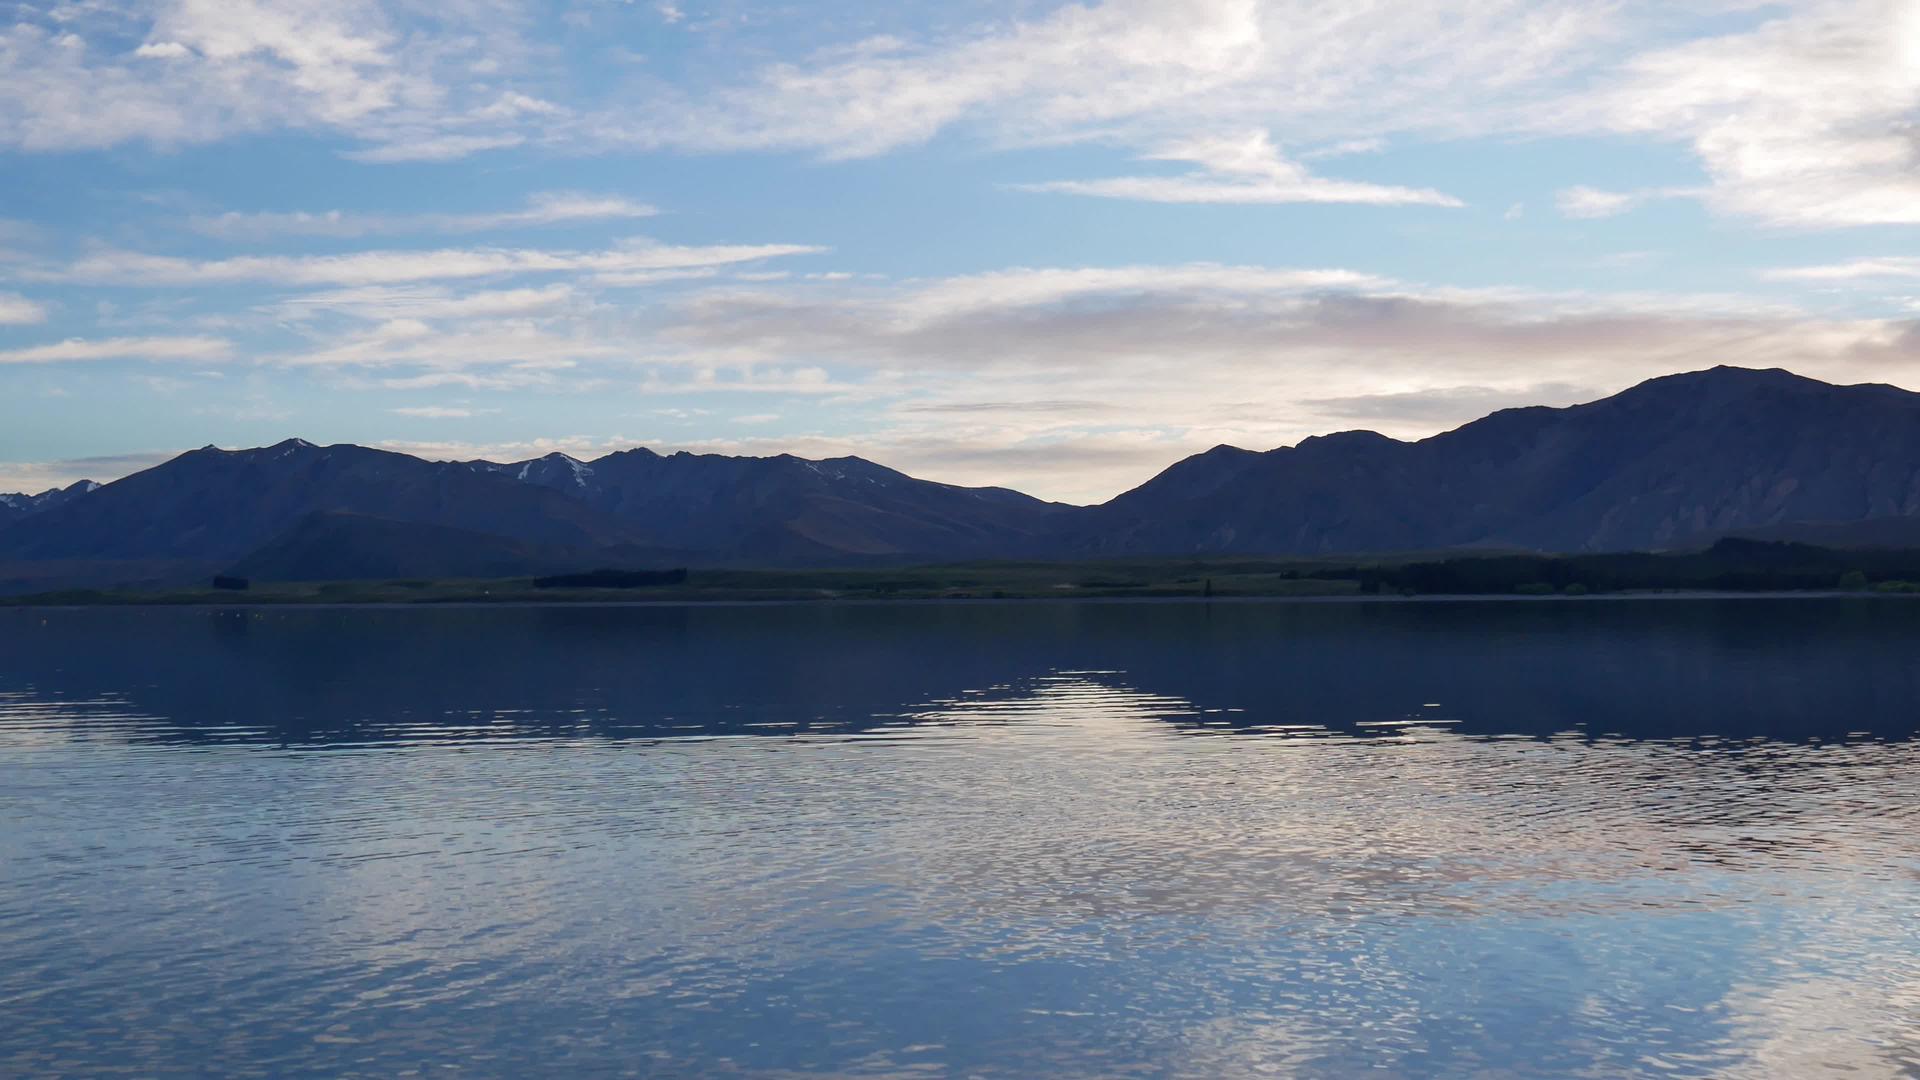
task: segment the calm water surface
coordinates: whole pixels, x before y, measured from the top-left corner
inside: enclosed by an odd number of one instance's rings
[[[1758,599],[1505,603],[1039,604],[602,608],[0,611],[0,1076],[1354,1076],[1920,1076],[1920,602]]]

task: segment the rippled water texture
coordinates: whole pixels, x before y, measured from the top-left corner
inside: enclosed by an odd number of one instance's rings
[[[1920,1063],[1920,602],[1758,599],[1518,603],[1056,604],[498,609],[0,611],[0,1075],[314,1076],[1354,1076],[1912,1076]]]

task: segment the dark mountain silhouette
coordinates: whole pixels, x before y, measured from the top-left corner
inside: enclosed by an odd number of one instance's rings
[[[210,447],[188,453],[13,524],[0,533],[0,559],[149,559],[238,560],[317,510],[345,511],[405,522],[445,526],[530,543],[593,547],[622,542],[629,537],[601,514],[557,492],[447,463],[426,462],[406,455],[347,445],[318,447],[298,439],[263,448],[228,452]]]
[[[506,465],[475,461],[472,466],[566,493],[613,517],[657,547],[702,552],[710,559],[786,563],[827,563],[861,559],[992,557],[1027,550],[1042,544],[1055,517],[1069,508],[1002,488],[966,488],[921,480],[857,457],[809,460],[787,455],[760,458],[680,453],[663,456],[641,447],[583,463],[562,454]]]
[[[1418,442],[1402,442],[1369,432],[1345,432],[1258,454],[1225,446],[1182,461],[1140,487],[1074,516],[1063,539],[1063,549],[1082,555],[1125,554],[1380,552],[1474,546],[1560,551],[1654,550],[1703,544],[1722,534],[1786,523],[1920,516],[1920,395],[1883,385],[1834,386],[1781,371],[1720,368],[1650,380],[1610,398],[1576,407],[1511,409]]]
[[[317,511],[300,518],[289,529],[229,568],[227,574],[251,580],[276,581],[374,580],[409,578],[455,579],[512,577],[580,570],[615,560],[635,561],[661,558],[662,554],[642,549],[592,548],[533,543],[470,530],[335,511]]]
[[[1895,550],[1920,551],[1920,516],[1910,517],[1876,517],[1853,521],[1786,522],[1754,528],[1735,530],[1728,535],[1735,538],[1809,545],[1836,550]]]
[[[102,486],[90,480],[83,480],[64,488],[52,488],[35,495],[20,493],[0,493],[0,527],[20,519],[64,504],[82,495],[88,494]]]
[[[612,565],[814,564],[984,556],[1036,545],[1048,518],[1066,508],[1001,489],[970,489],[922,481],[860,459],[738,458],[629,450],[587,464],[559,455],[514,464],[435,462],[351,445],[321,446],[290,439],[270,447],[232,452],[207,447],[0,527],[0,568],[10,591],[88,583],[185,581],[218,570],[270,580],[521,575]]]
[[[242,452],[204,448],[103,487],[8,499],[0,527],[0,587],[18,592],[34,581],[109,583],[224,570],[267,578],[516,576],[597,566],[827,565],[996,558],[1362,553],[1460,548],[1584,552],[1703,548],[1723,535],[1804,540],[1920,536],[1920,395],[1882,385],[1834,386],[1777,370],[1715,369],[1650,380],[1610,398],[1569,408],[1514,408],[1415,443],[1356,430],[1261,453],[1224,446],[1179,462],[1144,484],[1098,507],[1064,507],[1000,488],[965,488],[923,481],[858,458],[734,457],[628,450],[585,463],[559,454],[523,462],[435,462],[349,445],[319,447],[297,440]]]

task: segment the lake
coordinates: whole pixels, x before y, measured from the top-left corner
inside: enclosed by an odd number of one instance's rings
[[[1920,1076],[1920,604],[1891,598],[1440,602],[994,603],[590,607],[0,610],[0,1075],[261,1076],[1467,1076]]]

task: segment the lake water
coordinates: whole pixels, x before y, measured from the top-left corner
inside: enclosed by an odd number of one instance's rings
[[[1581,1076],[1920,1076],[1920,603],[1865,598],[1354,603],[1022,603],[544,608],[0,610],[0,1075],[305,1076]]]

